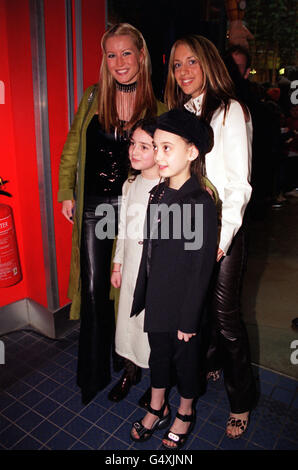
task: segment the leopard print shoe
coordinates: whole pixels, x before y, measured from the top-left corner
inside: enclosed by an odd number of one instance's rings
[[[230,415],[230,416],[227,422],[226,429],[226,436],[232,439],[237,439],[241,437],[247,429],[248,425],[249,419],[243,419]],[[236,434],[237,435],[233,435],[227,431],[228,427],[237,428],[238,431],[241,431]]]

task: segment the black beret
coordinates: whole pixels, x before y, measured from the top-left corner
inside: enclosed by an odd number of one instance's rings
[[[161,115],[157,119],[156,129],[163,130],[178,135],[196,146],[201,156],[202,156],[209,152],[213,146],[213,131],[210,125],[201,118],[186,110],[178,109],[173,109]]]

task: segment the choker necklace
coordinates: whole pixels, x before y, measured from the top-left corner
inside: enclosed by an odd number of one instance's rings
[[[115,81],[116,83],[116,89],[121,92],[127,93],[131,93],[135,91],[136,90],[137,82],[135,82],[131,84],[122,84],[117,81]]]

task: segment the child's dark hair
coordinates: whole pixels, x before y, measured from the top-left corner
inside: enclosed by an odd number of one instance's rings
[[[191,174],[194,174],[197,178],[202,188],[204,185],[203,178],[206,177],[206,171],[205,158],[206,154],[213,148],[214,142],[214,134],[212,129],[210,125],[206,121],[199,117],[196,117],[204,124],[203,131],[207,143],[207,148],[198,147],[196,143],[191,141],[191,139],[184,139],[188,144],[192,144],[196,146],[199,152],[199,154],[197,158],[191,162],[190,168]]]
[[[144,131],[153,138],[154,133],[156,129],[156,119],[150,118],[146,119],[141,119],[134,124],[130,131],[129,137],[131,137],[134,131],[139,128]]]
[[[149,135],[153,138],[154,133],[156,129],[156,120],[152,118],[147,118],[149,119],[141,119],[135,123],[133,127],[131,129],[129,134],[129,138],[130,140],[135,130],[140,129],[147,133]],[[129,182],[133,182],[136,178],[137,175],[141,173],[141,172],[142,171],[133,169],[130,164],[129,172],[129,176],[128,180]]]

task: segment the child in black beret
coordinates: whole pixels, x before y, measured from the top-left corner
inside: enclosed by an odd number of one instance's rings
[[[154,134],[155,160],[159,167],[160,175],[166,180],[151,190],[145,226],[142,257],[135,290],[131,316],[137,315],[145,308],[144,332],[148,332],[148,337],[151,350],[149,362],[151,377],[151,403],[144,418],[134,423],[131,432],[131,437],[134,441],[141,442],[148,440],[154,431],[169,426],[171,419],[171,411],[164,394],[171,384],[171,370],[175,370],[178,391],[181,397],[178,412],[172,426],[164,436],[163,443],[165,448],[178,449],[184,445],[195,424],[195,411],[192,400],[199,395],[201,389],[199,352],[200,346],[200,329],[205,310],[206,295],[211,275],[216,258],[217,240],[217,215],[214,202],[201,183],[204,172],[204,156],[213,147],[213,135],[211,127],[193,114],[183,110],[174,109],[157,118],[157,128]]]

